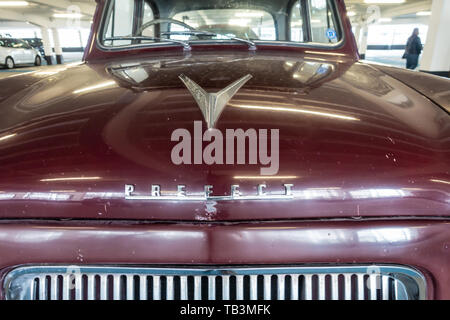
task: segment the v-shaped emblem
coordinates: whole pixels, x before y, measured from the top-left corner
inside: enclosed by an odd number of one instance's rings
[[[214,128],[224,109],[228,103],[233,97],[252,77],[250,74],[238,80],[224,89],[216,93],[208,93],[196,83],[182,73],[179,77],[191,93],[196,101],[202,112],[209,129]]]

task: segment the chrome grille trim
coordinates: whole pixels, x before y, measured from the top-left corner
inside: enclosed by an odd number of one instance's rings
[[[233,268],[219,267],[214,269],[202,268],[167,268],[100,266],[29,266],[16,268],[6,275],[3,285],[6,300],[189,300],[354,300],[426,300],[426,282],[424,276],[413,268],[401,266],[372,265],[370,266],[312,266],[290,267],[251,267]]]

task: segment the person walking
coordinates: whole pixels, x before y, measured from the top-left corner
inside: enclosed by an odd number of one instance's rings
[[[406,48],[404,56],[406,59],[406,68],[409,69],[413,70],[417,68],[418,64],[419,57],[423,49],[423,48],[420,37],[419,36],[419,29],[415,28],[412,35],[409,38],[406,45]]]

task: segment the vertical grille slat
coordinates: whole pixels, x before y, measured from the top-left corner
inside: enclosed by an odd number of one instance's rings
[[[172,276],[168,276],[166,280],[166,299],[169,300],[174,300],[174,277]]]
[[[264,300],[271,300],[271,275],[264,275]]]
[[[58,299],[58,275],[51,275],[51,282],[50,289],[51,287],[50,293],[51,297],[49,298],[53,301],[59,300]]]
[[[208,276],[208,299],[211,300],[216,300],[216,277],[214,276]]]
[[[319,294],[319,300],[325,300],[326,298],[326,292],[325,279],[326,275],[324,274],[319,274],[318,276]]]
[[[135,290],[134,285],[134,277],[131,275],[127,275],[126,278],[126,299],[129,300],[134,300],[134,294]]]
[[[298,300],[299,298],[299,287],[298,283],[299,279],[299,275],[292,274],[290,275],[291,279],[291,300]]]
[[[310,274],[304,276],[304,282],[303,293],[306,301],[307,300],[312,300],[313,287],[312,284],[312,275],[308,275]]]
[[[274,299],[281,300],[420,300],[426,299],[426,282],[424,276],[414,269],[400,266],[381,266],[321,267],[259,268],[213,269],[209,268],[201,269],[168,269],[121,267],[79,267],[71,268],[42,266],[28,267],[14,269],[5,276],[4,289],[6,300],[166,300],[270,300]]]
[[[36,282],[34,278],[30,281],[29,297],[31,297],[27,300],[37,300],[36,295]]]
[[[147,276],[141,275],[139,275],[139,299],[143,301],[147,300],[148,298],[148,293],[147,280]]]
[[[278,275],[277,278],[277,299],[280,300],[285,300],[285,275]]]
[[[114,275],[113,278],[113,300],[121,300],[121,276],[119,275]]]
[[[180,279],[180,299],[183,300],[188,300],[188,293],[187,276],[181,276]]]
[[[223,276],[222,279],[222,289],[223,287],[222,294],[222,299],[225,300],[230,300],[230,276]]]
[[[364,274],[357,274],[357,285],[358,291],[357,291],[358,296],[358,300],[364,300],[365,298],[365,287]]]
[[[48,299],[47,294],[47,285],[46,276],[40,276],[38,280],[39,286],[39,300],[46,300]]]
[[[332,296],[332,300],[339,300],[339,275],[337,274],[332,274],[331,277],[331,282]]]
[[[378,300],[377,297],[377,291],[378,283],[377,283],[379,279],[377,275],[376,274],[372,274],[369,276],[370,282],[370,289],[369,287],[370,295],[370,300]]]
[[[397,279],[394,279],[394,295],[396,300],[399,300],[400,297],[398,296],[400,296],[399,291],[399,283]]]
[[[67,274],[63,276],[63,288],[62,292],[63,300],[70,300],[70,288],[72,284],[73,274],[67,275]]]
[[[194,300],[200,300],[202,299],[201,280],[201,276],[194,276]]]
[[[159,276],[153,276],[153,300],[161,300],[161,277]]]
[[[88,300],[95,300],[95,275],[91,274],[93,275],[88,275],[87,279],[87,283],[88,289],[87,287],[88,296]]]
[[[250,300],[257,300],[258,296],[258,282],[257,284],[258,276],[256,275],[251,275],[250,278]]]
[[[82,281],[82,275],[80,274],[75,274],[75,300],[82,300],[82,294],[83,290]]]
[[[107,300],[108,284],[107,279],[107,275],[100,275],[100,300]]]
[[[382,300],[389,300],[389,277],[383,275],[382,278]]]
[[[345,300],[351,300],[352,298],[351,293],[352,287],[351,282],[352,274],[345,274],[344,277],[344,292]]]
[[[237,277],[236,275],[236,300],[244,300],[244,278],[242,275],[238,275]]]

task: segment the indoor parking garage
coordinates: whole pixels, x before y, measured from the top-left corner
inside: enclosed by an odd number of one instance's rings
[[[367,0],[346,0],[347,13],[352,23],[352,30],[356,39],[361,57],[374,62],[400,67],[406,67],[406,62],[402,58],[408,39],[415,28],[419,28],[419,35],[424,49],[419,58],[419,62],[416,69],[425,72],[429,72],[445,77],[449,77],[450,61],[450,38],[447,34],[450,14],[449,4],[444,0]],[[39,49],[43,65],[51,65],[81,61],[89,35],[96,4],[94,0],[77,1],[59,0],[44,0],[42,1],[0,1],[0,37],[23,39]],[[0,70],[0,72],[27,72],[34,68],[25,67],[14,71]]]
[[[328,300],[450,300],[450,0],[0,0],[0,300],[151,300],[144,314],[165,313],[164,319],[205,318],[294,318],[307,315],[299,301]]]

